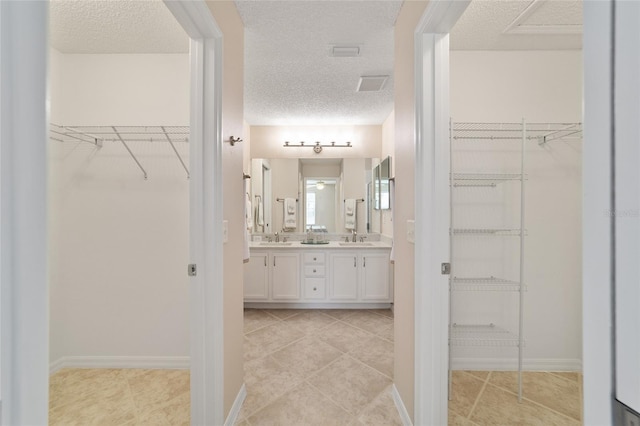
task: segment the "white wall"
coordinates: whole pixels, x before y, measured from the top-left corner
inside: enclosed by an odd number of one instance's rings
[[[147,181],[123,147],[115,142],[107,142],[100,150],[89,144],[62,143],[50,141],[50,153],[51,301],[50,360],[54,362],[66,356],[92,357],[96,356],[189,357],[188,292],[185,268],[188,258],[188,182],[185,173],[170,147],[164,142],[133,142],[130,147],[147,170],[149,177]],[[53,50],[51,76],[51,121],[67,125],[189,125],[189,55],[65,55]],[[180,142],[177,147],[188,165],[188,145]]]
[[[525,281],[529,290],[525,293],[524,320],[526,346],[524,354],[526,368],[581,368],[581,283],[582,279],[581,270],[581,142],[568,143],[555,141],[542,148],[535,142],[528,143],[526,165],[526,227],[529,233],[525,240]],[[454,121],[493,122],[518,122],[524,117],[530,122],[580,122],[582,115],[582,59],[580,51],[530,52],[476,52],[452,51],[451,56],[451,110]],[[456,352],[465,358],[510,356],[502,351]],[[464,303],[486,299],[485,295],[462,295],[459,300]]]

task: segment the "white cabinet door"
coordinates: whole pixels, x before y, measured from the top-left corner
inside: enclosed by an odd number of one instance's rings
[[[367,300],[385,301],[390,299],[389,272],[389,257],[388,253],[367,253],[365,250],[361,255],[362,299]]]
[[[300,274],[299,259],[300,257],[298,253],[272,253],[271,265],[272,271],[271,279],[272,287],[272,299],[276,300],[283,299],[300,299]]]
[[[335,253],[330,255],[331,271],[330,281],[331,285],[331,289],[330,298],[334,300],[356,300],[358,297],[358,265],[357,267],[358,255],[356,252],[345,252],[343,253]]]
[[[247,300],[268,300],[268,252],[252,252],[250,256],[249,262],[244,265],[244,298]]]

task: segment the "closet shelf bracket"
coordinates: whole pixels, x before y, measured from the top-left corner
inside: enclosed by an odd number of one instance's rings
[[[190,173],[182,158],[177,150],[168,133],[164,126],[160,127],[165,137],[171,146],[174,152],[179,160],[187,175],[187,179],[190,179]]]
[[[142,166],[138,160],[117,130],[115,126],[112,126],[112,128],[117,137],[129,153],[142,172],[143,172],[144,178],[145,180],[149,179],[146,171]]]

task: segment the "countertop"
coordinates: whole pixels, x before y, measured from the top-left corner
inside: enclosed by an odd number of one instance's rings
[[[337,249],[390,249],[392,244],[382,241],[349,242],[349,243],[342,241],[331,241],[327,244],[302,244],[301,241],[273,242],[258,241],[253,241],[248,244],[251,249],[293,249],[314,250]]]

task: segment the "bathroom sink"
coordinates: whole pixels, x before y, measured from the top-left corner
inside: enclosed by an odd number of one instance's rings
[[[273,247],[284,246],[288,246],[292,245],[292,242],[260,242],[259,245],[262,246],[269,246]]]
[[[341,246],[345,246],[360,247],[373,246],[374,244],[370,242],[340,242],[339,245]]]

